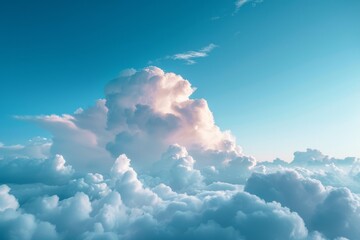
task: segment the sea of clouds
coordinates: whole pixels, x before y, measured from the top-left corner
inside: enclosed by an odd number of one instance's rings
[[[74,114],[30,116],[17,116],[18,119],[33,122],[52,133],[52,139],[34,138],[24,145],[0,145],[0,239],[27,239],[40,240],[63,239],[160,239],[247,239],[251,240],[274,239],[360,239],[360,160],[356,158],[334,159],[310,148],[304,152],[295,152],[293,161],[289,163],[278,159],[272,162],[258,162],[253,157],[244,155],[230,131],[222,131],[216,124],[205,99],[192,99],[191,95],[195,90],[188,81],[173,73],[167,73],[155,66],[139,70],[127,70],[105,87],[105,97],[89,108],[76,110]]]

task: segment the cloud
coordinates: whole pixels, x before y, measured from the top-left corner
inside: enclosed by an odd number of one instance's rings
[[[105,91],[105,98],[97,101],[96,105],[84,110],[79,108],[74,114],[30,116],[18,117],[20,119],[35,122],[52,133],[53,137],[49,155],[61,154],[74,169],[79,172],[92,172],[103,173],[108,171],[116,157],[124,153],[132,159],[134,168],[141,173],[145,171],[155,162],[161,159],[162,154],[172,145],[177,144],[186,148],[190,156],[195,156],[194,167],[209,174],[209,169],[214,169],[217,175],[213,180],[221,180],[221,174],[228,167],[234,168],[232,160],[249,159],[244,156],[233,135],[228,131],[222,131],[215,123],[213,115],[205,99],[192,99],[191,96],[195,90],[188,81],[179,75],[172,73],[167,73],[157,67],[150,67],[137,71],[128,71],[107,84]],[[255,160],[253,158],[249,166],[239,164],[235,169],[243,167],[247,168],[254,164]],[[209,51],[210,47],[203,51]]]
[[[105,149],[105,145],[110,137],[106,129],[106,119],[107,109],[103,100],[98,100],[95,106],[85,110],[77,110],[74,115],[65,114],[61,116],[57,115],[25,116],[17,116],[18,119],[34,122],[50,132],[53,136],[50,150],[50,154],[54,155],[60,153],[64,156],[70,164],[77,169],[87,171],[96,167],[101,171],[106,169],[111,165],[113,160]],[[101,158],[102,163],[98,162]]]
[[[5,239],[10,239],[9,231],[19,220],[27,223],[16,225],[19,232],[26,232],[30,236],[44,235],[52,239],[115,239],[119,238],[128,239],[200,239],[221,236],[228,239],[321,239],[325,236],[332,238],[342,236],[352,239],[359,233],[356,227],[359,220],[359,198],[346,189],[340,188],[327,189],[317,180],[303,177],[294,170],[267,174],[254,173],[247,182],[244,193],[239,186],[228,183],[212,183],[207,187],[200,185],[192,185],[197,191],[190,194],[175,190],[163,183],[156,183],[153,187],[149,187],[150,182],[144,178],[140,179],[137,173],[131,166],[131,161],[124,155],[120,155],[105,177],[99,174],[88,174],[83,178],[75,178],[67,183],[66,189],[68,197],[61,198],[56,194],[35,194],[27,199],[20,205],[15,196],[10,194],[10,188],[6,186],[0,187],[0,226],[6,226]],[[176,145],[169,148],[159,163],[164,163],[168,158],[170,167],[162,166],[170,171],[178,162],[191,170],[193,162],[185,149]],[[37,239],[20,235],[16,235],[20,239]],[[168,181],[172,177],[168,175],[163,178]],[[345,225],[350,221],[355,221],[350,225]],[[326,225],[334,225],[331,230]],[[7,215],[10,210],[12,218]],[[63,194],[59,189],[57,194]],[[177,175],[174,180],[179,180]]]
[[[10,189],[7,185],[0,185],[0,239],[5,239],[59,239],[54,226],[47,222],[40,221],[30,214],[25,213],[25,214],[19,211],[19,204],[17,200],[14,196],[9,193]]]
[[[360,193],[360,185],[359,181],[360,171],[360,159],[353,157],[348,157],[341,159],[333,158],[323,154],[319,150],[311,149],[306,149],[306,151],[298,151],[294,153],[294,159],[290,163],[277,159],[272,162],[262,162],[257,165],[257,169],[263,168],[262,170],[268,173],[276,171],[282,168],[290,168],[304,176],[319,180],[324,186],[346,187],[357,193]]]
[[[238,0],[236,1],[235,2],[235,12],[236,12],[242,7],[246,4],[250,3],[254,4],[252,5],[255,6],[260,3],[264,1],[262,0]]]
[[[322,232],[326,237],[332,239],[339,237],[344,237],[355,240],[360,233],[358,226],[360,223],[360,199],[357,194],[353,194],[348,188],[325,188],[320,181],[304,177],[295,171],[290,170],[268,174],[255,174],[246,182],[245,191],[256,195],[264,199],[268,202],[276,201],[293,211],[298,213],[304,220],[308,229],[314,231]]]
[[[3,187],[1,193],[6,195],[6,207],[0,214],[0,226],[15,226],[17,221],[6,217],[9,211],[17,218],[28,218],[27,223],[17,224],[18,234],[27,233],[26,237],[17,234],[18,239],[36,239],[33,234],[36,225],[47,226],[42,229],[44,236],[59,237],[63,239],[120,239],[196,239],[215,236],[223,236],[229,239],[256,239],[268,236],[276,238],[291,239],[303,239],[309,234],[303,221],[297,214],[292,212],[276,203],[267,203],[255,196],[244,192],[235,190],[231,191],[206,191],[193,195],[174,192],[163,183],[152,189],[143,186],[130,164],[130,160],[123,155],[118,158],[110,171],[109,178],[105,180],[111,189],[106,195],[97,197],[90,193],[77,192],[72,196],[61,200],[57,195],[44,195],[29,199],[19,208],[15,197],[9,194],[9,187]],[[263,231],[257,231],[254,224]],[[9,234],[9,229],[5,230],[4,234]],[[8,235],[4,235],[6,239],[11,239]]]
[[[196,191],[202,187],[204,178],[199,170],[194,169],[195,160],[190,156],[185,148],[176,144],[170,146],[167,151],[163,154],[162,159],[155,163],[153,166],[151,174],[160,183],[164,183],[171,187],[174,190],[178,192],[189,192]]]
[[[20,239],[25,240],[46,239],[50,240],[61,239],[57,233],[54,225],[50,224],[50,223],[37,220],[33,215],[29,214],[23,214],[20,212],[13,210],[8,210],[4,212],[0,212],[0,235],[1,239]]]
[[[23,145],[0,145],[0,239],[218,239],[319,239],[356,239],[360,233],[358,229],[359,221],[360,166],[357,158],[334,159],[314,149],[295,152],[293,161],[289,163],[278,159],[272,162],[258,162],[255,158],[245,155],[231,132],[222,130],[215,122],[214,117],[205,99],[192,98],[195,89],[188,80],[177,74],[166,72],[156,67],[148,67],[140,70],[128,69],[106,85],[104,98],[97,100],[93,106],[85,109],[79,108],[73,114],[29,116],[17,116],[22,120],[33,122],[46,129],[53,135],[52,140],[35,138]],[[214,47],[210,46],[201,50],[207,54]]]
[[[249,2],[249,0],[238,0],[235,2],[235,6],[237,10],[238,9],[244,5],[245,4]]]
[[[4,159],[0,161],[0,172],[2,173],[0,176],[0,183],[14,183],[16,184],[33,183],[60,184],[65,182],[70,179],[71,175],[73,174],[73,170],[71,166],[67,165],[65,159],[60,155],[54,155],[56,156],[46,159],[24,159],[20,158],[14,159]]]
[[[330,164],[349,165],[353,164],[358,160],[354,157],[348,157],[344,159],[340,159],[332,158],[323,154],[318,150],[314,149],[308,149],[304,152],[299,151],[294,153],[294,158],[292,162],[292,164],[303,165],[311,166],[312,165],[321,165]]]
[[[107,118],[107,126],[114,136],[113,140],[106,145],[107,149],[115,157],[122,153],[126,153],[131,158],[136,169],[146,168],[160,158],[170,145],[177,144],[186,148],[191,155],[196,154],[196,165],[203,167],[212,164],[222,165],[221,161],[225,161],[238,156],[242,156],[241,150],[237,145],[234,137],[227,131],[223,131],[215,124],[213,115],[204,99],[192,99],[191,95],[195,90],[188,81],[178,75],[167,73],[156,67],[149,67],[127,76],[113,80],[107,86],[105,91],[106,97],[106,105],[108,109]]]
[[[136,171],[130,166],[130,160],[124,155],[120,155],[116,160],[113,167],[111,169],[111,175],[113,179],[114,183],[114,188],[122,193],[122,197],[125,202],[130,206],[138,206],[151,205],[156,204],[159,200],[156,194],[148,189],[143,187],[143,185],[139,179],[138,179]]]
[[[175,54],[167,58],[169,58],[175,60],[184,60],[187,64],[192,65],[190,64],[194,64],[197,62],[193,59],[207,57],[210,52],[215,48],[218,46],[212,43],[197,51],[189,51],[182,53]]]
[[[19,206],[17,199],[12,195],[9,194],[10,188],[6,185],[1,185],[0,188],[0,211],[3,211],[7,209],[17,209]]]
[[[12,145],[8,146],[0,143],[0,159],[9,158],[13,159],[20,158],[39,158],[43,159],[48,157],[50,152],[50,149],[52,145],[52,141],[48,139],[39,137],[36,137],[31,139],[24,145],[19,144],[15,145]]]

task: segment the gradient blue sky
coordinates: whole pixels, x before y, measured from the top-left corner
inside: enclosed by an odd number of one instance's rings
[[[235,1],[176,1],[161,0],[153,1],[32,1],[2,0],[0,8],[0,142],[7,144],[21,143],[34,136],[49,136],[47,132],[29,123],[16,120],[11,116],[17,115],[58,114],[74,112],[78,107],[87,107],[103,96],[103,86],[126,68],[143,68],[151,63],[167,71],[172,71],[185,77],[198,89],[193,97],[206,98],[218,124],[223,129],[231,129],[246,153],[254,156],[260,160],[270,160],[278,157],[290,160],[294,151],[315,148],[335,157],[360,156],[360,1],[354,0],[269,0],[248,2],[236,10]],[[212,43],[218,45],[206,57],[195,59],[196,63],[190,65],[181,60],[173,60],[171,56],[189,51],[198,51]]]

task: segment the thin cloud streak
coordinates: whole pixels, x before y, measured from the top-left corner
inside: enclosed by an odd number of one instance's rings
[[[236,9],[238,9],[248,2],[250,1],[248,0],[237,0],[235,3]]]
[[[235,13],[243,6],[248,3],[252,2],[254,7],[255,6],[257,5],[255,4],[261,3],[264,1],[262,0],[238,0],[236,1],[235,2]]]
[[[197,51],[189,51],[182,53],[175,54],[167,58],[169,58],[175,60],[184,60],[186,63],[187,64],[191,65],[196,63],[195,58],[200,58],[207,57],[210,52],[215,48],[218,46],[212,43]]]

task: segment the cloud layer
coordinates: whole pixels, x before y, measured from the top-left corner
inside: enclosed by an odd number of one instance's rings
[[[95,105],[86,109],[77,109],[74,114],[30,116],[18,116],[17,118],[38,124],[53,134],[52,140],[34,138],[25,145],[8,146],[0,144],[0,239],[228,239],[355,239],[359,236],[360,212],[359,187],[360,169],[359,160],[355,158],[333,159],[316,150],[309,149],[304,152],[296,152],[291,163],[280,160],[269,162],[257,162],[253,157],[244,155],[230,131],[223,131],[217,125],[205,99],[190,98],[195,90],[187,80],[173,73],[167,73],[157,67],[149,67],[138,71],[132,69],[125,71],[117,78],[107,84],[104,99],[97,100]],[[202,51],[212,51],[210,47]]]

